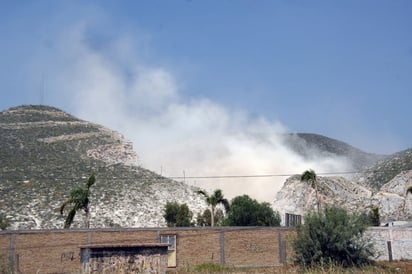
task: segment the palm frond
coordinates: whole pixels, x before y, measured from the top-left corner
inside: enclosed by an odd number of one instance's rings
[[[88,179],[86,183],[86,188],[88,189],[95,183],[96,179],[94,174],[92,174]]]
[[[63,215],[65,207],[70,204],[73,203],[73,199],[71,198],[68,199],[64,202],[63,203],[60,207],[59,210],[61,215]]]
[[[196,193],[202,195],[206,198],[210,197],[209,196],[208,193],[204,190],[197,190]]]
[[[226,212],[228,212],[230,208],[230,205],[228,200],[227,199],[223,199],[219,202],[224,206]]]
[[[63,215],[65,207],[70,204],[74,204],[73,205],[68,214],[65,220],[64,227],[69,229],[74,219],[75,215],[77,211],[83,209],[87,217],[89,210],[89,188],[94,184],[96,180],[94,174],[92,174],[85,183],[83,187],[78,187],[71,190],[70,194],[70,198],[65,201],[59,208],[61,214]],[[88,224],[85,225],[88,227]]]
[[[218,200],[222,198],[223,198],[222,190],[220,189],[216,189],[213,194],[213,196],[217,198]]]

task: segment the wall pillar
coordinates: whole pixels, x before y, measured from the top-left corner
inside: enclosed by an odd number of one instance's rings
[[[279,229],[278,231],[278,235],[279,255],[279,263],[282,264],[286,264],[286,244],[283,240],[282,234],[282,230]]]
[[[16,234],[11,234],[10,241],[9,258],[9,266],[10,270],[14,273],[16,268],[15,267],[15,244]]]
[[[223,265],[225,264],[225,256],[224,239],[224,232],[223,228],[220,232],[220,264]]]

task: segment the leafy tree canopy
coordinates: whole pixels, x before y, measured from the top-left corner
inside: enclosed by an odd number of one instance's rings
[[[260,203],[256,200],[251,198],[247,195],[243,195],[234,198],[231,202],[231,204],[225,224],[231,226],[280,226],[281,219],[279,213],[274,211],[271,207],[269,203],[266,202]]]
[[[164,213],[163,217],[165,218],[168,227],[185,227],[194,225],[191,222],[193,214],[189,209],[189,207],[185,204],[180,204],[177,202],[167,202],[165,206]]]
[[[211,226],[211,210],[206,208],[202,214],[198,213],[196,220],[197,226]],[[214,219],[215,225],[219,226],[222,225],[222,224],[224,220],[224,214],[222,209],[218,208],[215,210]]]

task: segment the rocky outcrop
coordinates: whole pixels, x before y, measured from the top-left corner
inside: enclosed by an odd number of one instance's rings
[[[138,166],[138,159],[137,154],[133,151],[133,147],[132,143],[127,141],[123,141],[115,144],[101,145],[96,148],[88,150],[86,154],[87,156],[95,159],[100,160],[108,164],[122,164],[130,166]]]
[[[406,192],[408,187],[412,186],[412,170],[404,171],[399,174],[386,184],[382,186],[380,191],[375,194],[372,198],[372,204],[380,208],[380,213],[384,221],[412,220],[412,194]]]
[[[349,181],[342,177],[318,177],[318,196],[321,209],[324,205],[334,205],[344,207],[353,210],[359,208],[363,208],[369,205],[364,202],[368,200],[372,197],[372,192],[366,188],[359,186],[354,183]],[[287,179],[283,187],[277,194],[273,205],[274,209],[280,212],[283,218],[286,213],[300,215],[304,215],[307,211],[317,210],[317,200],[315,190],[306,182],[300,181],[300,175],[296,175]]]
[[[328,205],[335,205],[345,208],[352,212],[367,212],[373,207],[378,207],[382,222],[401,220],[412,220],[412,194],[406,194],[406,189],[411,186],[412,170],[402,172],[389,182],[382,187],[380,191],[375,193],[370,189],[357,183],[343,177],[318,177],[318,185],[319,199],[321,207]],[[279,211],[283,219],[285,213],[303,215],[311,210],[316,210],[317,202],[315,191],[309,184],[300,180],[300,175],[296,175],[287,179],[282,188],[277,194],[273,205],[274,209]]]

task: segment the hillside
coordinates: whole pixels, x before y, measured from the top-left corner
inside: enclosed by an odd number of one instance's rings
[[[407,188],[412,186],[412,149],[408,149],[389,155],[379,155],[366,153],[343,142],[316,134],[299,133],[290,135],[286,138],[289,146],[301,155],[310,159],[314,155],[331,155],[348,158],[352,163],[355,171],[354,176],[342,177],[334,176],[326,177],[318,176],[319,197],[322,205],[336,205],[346,208],[351,211],[368,211],[373,207],[377,207],[381,216],[381,221],[412,220],[412,195],[406,193]],[[310,210],[314,210],[317,204],[315,192],[307,183],[300,181],[300,175],[295,175],[287,179],[281,189],[276,195],[273,205],[275,209],[280,211],[283,218],[285,213],[303,215]]]
[[[56,108],[45,106],[23,106],[9,109],[0,113],[0,214],[5,215],[12,222],[12,228],[62,228],[63,219],[58,212],[58,207],[68,196],[71,189],[82,184],[87,176],[94,172],[98,180],[91,190],[91,227],[136,227],[166,225],[162,216],[164,205],[169,199],[187,203],[193,212],[206,208],[202,198],[195,194],[195,189],[181,182],[172,181],[139,166],[137,154],[133,150],[132,143],[124,139],[122,135],[102,126],[78,119]],[[82,215],[80,211],[76,217],[74,227],[82,225]]]
[[[408,170],[412,170],[412,149],[407,149],[388,156],[387,156],[371,165],[359,176],[358,181],[364,185],[371,187],[374,191],[380,190],[382,186],[391,180],[402,171]]]
[[[163,209],[167,201],[185,202],[195,214],[207,207],[202,198],[195,194],[195,189],[181,182],[170,180],[139,166],[139,159],[131,142],[127,140],[119,133],[99,125],[81,120],[56,108],[45,106],[21,106],[0,112],[0,215],[5,215],[11,221],[13,229],[52,228],[62,228],[64,219],[59,215],[58,208],[74,187],[80,186],[91,173],[96,174],[97,182],[91,189],[91,227],[127,227],[164,226]],[[405,170],[412,170],[412,149],[387,156],[366,153],[343,142],[317,134],[299,133],[287,135],[285,139],[288,146],[304,157],[309,159],[315,155],[344,157],[353,164],[355,170],[367,170],[359,176],[350,180],[338,177],[320,180],[326,183],[321,190],[325,202],[337,203],[352,209],[380,204],[387,219],[391,219],[393,214],[403,209],[402,217],[409,218],[405,208],[407,197],[402,196],[403,189],[408,186],[408,173],[399,172]],[[282,211],[299,207],[298,212],[313,205],[313,196],[295,179],[288,180],[277,196],[276,210]],[[74,227],[81,227],[83,223],[81,211],[76,217]],[[381,203],[381,200],[391,201],[386,203]],[[391,188],[397,188],[396,194]]]
[[[344,142],[324,136],[318,134],[304,133],[298,133],[294,134],[288,134],[285,139],[287,145],[299,154],[308,159],[317,156],[337,156],[346,158],[352,164],[354,171],[362,170],[379,160],[384,158],[385,156],[362,151]]]
[[[324,177],[318,176],[317,180],[318,184],[318,194],[321,207],[328,205],[334,205],[346,208],[351,212],[364,212],[368,213],[372,207],[378,207],[382,222],[396,221],[397,220],[408,221],[412,220],[412,195],[406,193],[407,188],[411,186],[412,170],[401,172],[389,181],[383,185],[379,191],[373,191],[369,188],[361,185],[357,182],[341,177]],[[284,213],[303,215],[310,210],[316,210],[317,206],[317,201],[315,191],[309,184],[300,180],[300,175],[295,175],[286,180],[283,187],[277,194],[274,202],[273,207],[281,212],[281,216],[284,217]]]
[[[412,220],[412,195],[407,194],[407,189],[412,186],[412,149],[408,149],[381,158],[380,160],[374,162],[368,167],[361,171],[355,176],[349,178],[339,177],[324,177],[318,176],[318,188],[321,205],[337,205],[346,208],[351,211],[368,211],[373,207],[377,207],[381,216],[381,221]],[[286,180],[281,190],[278,192],[274,201],[273,207],[283,213],[288,213],[300,215],[304,215],[308,210],[315,209],[317,203],[314,189],[305,182],[300,182],[300,175],[295,175]]]

